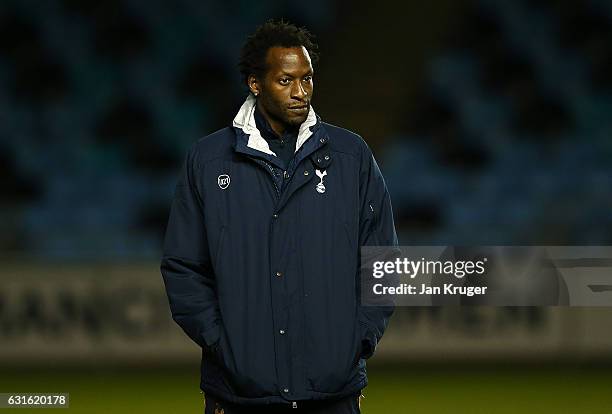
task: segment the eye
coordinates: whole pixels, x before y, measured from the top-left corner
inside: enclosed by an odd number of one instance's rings
[[[313,76],[309,75],[305,77],[304,77],[303,81],[308,82],[312,81],[312,77]]]
[[[282,78],[279,80],[280,84],[285,86],[289,84],[290,81],[289,78]]]

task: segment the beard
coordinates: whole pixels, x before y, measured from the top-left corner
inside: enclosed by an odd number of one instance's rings
[[[295,127],[301,125],[308,117],[310,109],[310,104],[303,113],[296,113],[289,109],[286,109],[282,122],[289,126]]]

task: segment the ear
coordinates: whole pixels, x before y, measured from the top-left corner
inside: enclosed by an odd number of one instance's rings
[[[258,96],[261,92],[261,86],[255,75],[251,74],[248,78],[247,82],[250,92],[254,94],[252,95]]]

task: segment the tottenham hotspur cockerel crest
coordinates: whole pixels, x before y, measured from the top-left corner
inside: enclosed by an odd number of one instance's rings
[[[319,177],[320,181],[316,186],[316,191],[321,194],[325,193],[326,189],[324,183],[323,184],[323,179],[327,174],[328,173],[324,170],[320,170],[318,169],[315,171],[317,176]]]

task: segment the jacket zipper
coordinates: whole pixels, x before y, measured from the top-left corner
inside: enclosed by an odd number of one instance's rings
[[[274,170],[272,166],[267,162],[262,160],[256,159],[252,159],[256,162],[265,166],[272,176],[273,184],[276,191],[277,197],[281,198],[280,197],[280,190],[277,184],[275,179],[276,175]]]
[[[266,166],[269,170],[271,174],[273,179],[273,183],[278,197],[280,197],[280,190],[277,185],[276,182],[276,178],[275,180],[276,175],[274,170],[272,166],[268,163],[264,161],[263,161]]]

